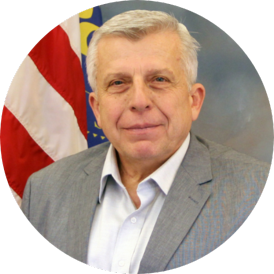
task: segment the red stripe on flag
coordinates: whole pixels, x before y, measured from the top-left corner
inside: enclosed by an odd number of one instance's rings
[[[11,188],[22,198],[25,185],[29,176],[33,173],[54,162],[41,148],[31,137],[26,130],[10,111],[4,106],[2,117],[1,130],[1,149],[4,168],[6,175],[8,181]]]
[[[65,31],[59,26],[57,26],[38,42],[34,48],[30,51],[29,55],[37,67],[40,72],[52,87],[70,104],[74,111],[81,131],[87,139],[87,123],[86,110],[85,87],[84,78],[79,58],[72,49],[70,45],[69,39]]]

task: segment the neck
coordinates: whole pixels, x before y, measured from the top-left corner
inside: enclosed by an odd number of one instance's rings
[[[120,175],[122,182],[126,188],[132,188],[136,190],[137,190],[138,184],[148,176],[160,167],[166,160],[167,159],[156,161],[155,159],[151,160],[137,159],[132,160],[125,159],[117,154],[118,164]]]
[[[118,165],[121,179],[121,180],[126,189],[134,204],[137,209],[141,206],[141,202],[137,193],[138,184],[152,173],[159,167],[161,166],[163,162],[157,163],[153,160],[150,164],[146,161],[141,160],[139,161],[136,160],[132,161],[126,161],[120,157],[119,157],[117,152]]]

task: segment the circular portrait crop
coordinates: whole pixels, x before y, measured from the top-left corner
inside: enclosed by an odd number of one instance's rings
[[[9,186],[23,214],[35,229],[49,242],[58,249],[76,260],[100,270],[118,273],[155,273],[184,267],[217,249],[238,230],[250,215],[262,194],[269,173],[273,147],[273,124],[270,106],[264,86],[258,73],[250,60],[237,43],[218,27],[204,18],[186,9],[164,3],[148,1],[126,1],[99,5],[78,13],[53,28],[31,49],[19,67],[9,88],[3,108],[1,124],[1,149],[3,164]]]

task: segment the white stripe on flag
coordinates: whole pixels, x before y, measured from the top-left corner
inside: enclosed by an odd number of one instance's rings
[[[10,87],[6,100],[5,105],[22,124],[37,144],[55,161],[67,156],[74,154],[87,148],[87,142],[79,127],[72,108],[63,98],[60,94],[53,89],[40,73],[29,56],[27,56],[19,68]]]
[[[10,189],[12,193],[14,198],[19,206],[20,208],[21,206],[22,200],[18,194],[11,188]]]
[[[71,47],[74,51],[78,57],[81,63],[81,42],[80,31],[79,16],[77,13],[76,15],[71,17],[67,20],[60,24],[60,25],[67,34],[68,35]]]

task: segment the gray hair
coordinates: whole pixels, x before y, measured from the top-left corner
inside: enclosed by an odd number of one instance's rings
[[[181,41],[182,55],[181,53],[182,67],[185,74],[189,89],[196,82],[198,65],[197,56],[197,52],[199,49],[199,43],[191,36],[186,27],[182,24],[174,17],[164,12],[157,11],[137,10],[131,10],[115,16],[106,22],[98,29],[94,32],[88,50],[86,63],[87,67],[88,80],[90,85],[94,92],[97,92],[96,79],[96,75],[97,69],[96,65],[97,57],[97,47],[99,40],[108,35],[113,35],[125,37],[132,40],[138,40],[151,33],[167,30],[173,31],[179,35]]]

